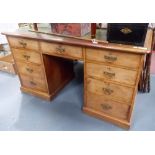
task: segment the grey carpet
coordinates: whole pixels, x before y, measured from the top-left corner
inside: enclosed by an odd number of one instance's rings
[[[79,63],[75,66],[76,78],[69,83],[59,94],[53,101],[49,102],[41,99],[21,92],[19,88],[20,84],[17,76],[14,76],[6,73],[0,72],[0,130],[7,131],[26,131],[44,131],[42,130],[49,131],[55,130],[56,131],[63,130],[76,131],[74,130],[83,131],[87,130],[92,131],[124,131],[124,130],[112,124],[92,117],[87,115],[81,111],[81,109],[83,102],[83,63]],[[151,76],[151,93],[141,94],[139,93],[136,98],[136,102],[132,118],[132,124],[130,130],[136,130],[140,131],[145,130],[155,130],[155,76]]]

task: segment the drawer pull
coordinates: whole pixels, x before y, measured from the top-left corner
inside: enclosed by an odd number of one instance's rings
[[[60,53],[64,53],[65,52],[65,48],[61,47],[63,46],[58,46],[56,49],[56,51]]]
[[[30,81],[30,84],[34,86],[38,85],[35,83],[36,82]]]
[[[107,104],[101,104],[101,107],[105,110],[109,110],[113,108],[109,105]]]
[[[111,78],[115,77],[115,73],[104,71],[103,74],[107,77]]]
[[[23,55],[23,57],[27,60],[31,59],[29,58],[31,57],[27,55]]]
[[[115,56],[104,55],[104,59],[109,62],[115,62],[117,59],[117,57]]]
[[[24,49],[27,45],[27,43],[23,42],[24,41],[19,41],[19,43]]]
[[[26,68],[26,70],[30,73],[34,72],[32,71],[34,70],[30,68]]]
[[[105,95],[111,95],[114,91],[112,89],[106,88],[102,88],[103,91]]]

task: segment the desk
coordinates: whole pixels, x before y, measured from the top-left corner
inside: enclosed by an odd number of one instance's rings
[[[85,40],[57,35],[51,35],[40,33],[17,30],[19,31],[2,33],[6,35],[14,57],[21,85],[21,91],[49,100],[50,100],[74,77],[73,60],[82,60],[84,63],[84,101],[82,109],[84,112],[95,117],[100,118],[125,128],[130,128],[131,117],[134,105],[135,95],[136,97],[137,88],[143,64],[145,54],[150,51],[151,45],[152,31],[148,29],[144,47],[138,47],[126,45],[114,44],[104,42],[94,43],[90,40]]]

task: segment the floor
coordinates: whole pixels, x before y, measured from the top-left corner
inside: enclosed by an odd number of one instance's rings
[[[17,76],[10,75],[6,73],[0,72],[0,130],[3,131],[53,131],[51,130],[58,131],[62,130],[73,131],[77,130],[80,131],[106,131],[124,131],[124,130],[114,125],[96,118],[87,115],[81,111],[81,109],[83,102],[83,64],[78,62],[75,67],[76,78],[69,83],[59,94],[53,101],[49,102],[27,94],[21,93],[19,88],[20,86],[19,81]],[[141,94],[139,93],[136,98],[136,102],[135,107],[133,112],[132,123],[130,130],[155,130],[155,77],[153,74],[151,77],[151,93]]]

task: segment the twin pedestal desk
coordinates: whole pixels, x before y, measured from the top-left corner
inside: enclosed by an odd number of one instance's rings
[[[84,63],[84,101],[82,109],[84,112],[95,117],[100,118],[125,128],[129,128],[132,113],[134,105],[135,96],[137,92],[137,88],[143,64],[145,54],[150,51],[152,34],[151,30],[148,30],[144,47],[140,47],[125,45],[97,42],[99,43],[94,43],[90,40],[86,40],[56,35],[16,30],[18,31],[3,33],[7,37],[16,65],[21,85],[21,91],[40,97],[44,99],[51,100],[68,82],[74,78],[73,61],[76,60],[82,60]]]

